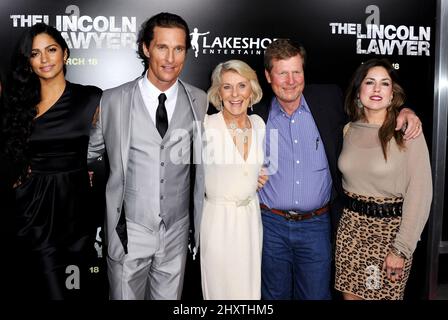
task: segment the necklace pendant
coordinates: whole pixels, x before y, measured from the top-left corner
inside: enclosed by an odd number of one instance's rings
[[[243,139],[243,143],[246,144],[248,143],[248,136],[246,135],[244,135]]]

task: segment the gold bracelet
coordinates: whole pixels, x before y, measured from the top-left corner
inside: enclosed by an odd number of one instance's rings
[[[408,258],[406,256],[406,255],[394,246],[391,246],[390,251],[393,254],[398,257],[400,257],[404,259]]]

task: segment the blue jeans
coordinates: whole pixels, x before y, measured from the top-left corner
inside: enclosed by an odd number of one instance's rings
[[[327,300],[331,299],[330,283],[331,279],[331,265],[330,218],[328,213],[301,221],[287,221],[284,217],[274,214],[270,211],[262,209],[263,235],[262,276],[262,299],[269,300],[289,300],[293,299],[304,300]]]

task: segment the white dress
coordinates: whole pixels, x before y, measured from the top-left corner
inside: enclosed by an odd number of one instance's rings
[[[207,117],[204,122],[206,144],[203,157],[205,170],[205,187],[206,197],[204,203],[201,227],[200,248],[202,285],[204,300],[237,300],[261,299],[261,264],[262,242],[262,225],[259,204],[256,192],[258,176],[263,163],[263,147],[265,132],[265,124],[259,116],[253,115],[249,116],[252,127],[252,139],[246,162],[238,151],[228,130],[221,112]]]

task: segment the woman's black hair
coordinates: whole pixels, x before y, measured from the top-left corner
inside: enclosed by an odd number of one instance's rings
[[[26,170],[29,163],[28,146],[29,139],[37,112],[36,106],[40,101],[40,82],[38,76],[31,70],[30,61],[33,41],[36,36],[43,33],[47,34],[55,40],[61,47],[63,52],[67,52],[67,58],[70,54],[68,46],[61,34],[56,28],[42,23],[38,23],[25,30],[16,45],[13,52],[10,65],[10,70],[8,76],[2,85],[1,98],[1,132],[3,143],[4,155],[17,166],[20,168],[20,176],[26,175]],[[64,75],[66,71],[64,64]]]

